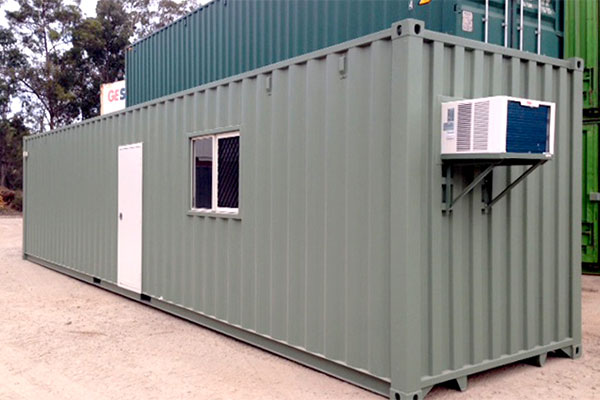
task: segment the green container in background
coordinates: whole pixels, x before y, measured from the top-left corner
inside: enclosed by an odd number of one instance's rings
[[[600,196],[599,179],[599,162],[598,158],[600,151],[599,143],[600,123],[583,125],[583,175],[582,232],[582,262],[586,264],[585,269],[591,272],[600,272],[599,265],[600,230],[599,229],[599,202],[598,196]]]
[[[539,2],[541,11],[538,18],[538,0],[526,0],[522,2],[517,0],[457,0],[453,1],[441,0],[431,0],[428,7],[416,6],[409,13],[411,18],[416,18],[426,21],[429,29],[466,38],[513,48],[535,53],[539,53],[553,57],[562,57],[564,1],[560,0],[543,0]],[[538,44],[538,28],[541,33]],[[521,38],[521,25],[523,25],[523,34]],[[418,4],[419,0],[415,0],[413,4]]]
[[[599,91],[600,71],[600,6],[598,0],[565,1],[565,57],[582,57],[585,61],[585,65],[583,81],[583,148],[582,237],[582,260],[585,272],[600,272],[600,232],[598,195],[600,191],[599,182],[599,167],[600,99]]]
[[[561,58],[563,46],[563,0],[436,0],[428,2],[421,0],[215,0],[132,45],[127,51],[126,64],[127,105],[131,106],[214,81],[219,80],[388,28],[396,21],[406,18],[414,18],[424,21],[427,29],[494,44]]]
[[[599,75],[600,25],[600,8],[598,0],[577,0],[573,1],[566,1],[565,20],[565,57],[579,57],[584,58],[585,62],[583,89],[584,89],[583,98],[584,115],[588,118],[596,118],[600,117]]]

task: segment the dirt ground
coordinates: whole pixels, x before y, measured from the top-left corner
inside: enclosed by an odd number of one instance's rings
[[[383,399],[378,396],[338,380],[106,291],[78,281],[21,259],[21,239],[22,219],[13,217],[0,217],[0,400],[30,399],[87,399]],[[583,356],[580,360],[552,357],[542,369],[521,363],[475,375],[469,378],[469,389],[463,393],[444,388],[435,388],[426,399],[600,399],[600,276],[583,276]]]

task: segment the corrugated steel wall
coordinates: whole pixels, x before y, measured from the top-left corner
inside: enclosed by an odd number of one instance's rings
[[[576,322],[578,273],[580,256],[581,130],[581,73],[543,63],[527,57],[507,57],[470,44],[458,45],[425,40],[420,51],[413,52],[409,62],[415,67],[414,74],[408,73],[409,109],[414,108],[414,122],[418,128],[411,131],[413,142],[398,148],[397,159],[400,167],[416,172],[398,184],[409,191],[413,201],[405,210],[414,214],[415,204],[423,203],[420,212],[408,217],[411,233],[416,239],[413,249],[420,249],[420,255],[406,258],[410,262],[418,262],[421,267],[421,304],[423,341],[420,350],[423,377],[434,377],[467,366],[478,365],[505,355],[580,336],[580,328]],[[551,101],[557,104],[556,135],[556,157],[533,173],[492,208],[491,215],[482,214],[481,186],[455,207],[451,215],[445,217],[440,211],[442,183],[440,160],[440,95],[458,98],[475,98],[496,95],[505,95]],[[498,194],[524,171],[526,167],[503,167],[495,169],[493,177],[494,194]],[[455,196],[470,182],[475,171],[471,167],[454,172]],[[433,33],[432,38],[443,38]]]
[[[506,355],[525,357],[521,350],[539,351],[580,344],[579,286],[581,139],[579,135],[581,72],[569,67],[572,63],[485,45],[427,31],[397,37],[394,29],[118,113],[27,139],[25,254],[111,281],[116,282],[117,146],[144,141],[143,292],[152,296],[366,372],[405,392],[511,361]],[[507,94],[557,102],[556,156],[497,204],[490,215],[481,214],[480,188],[461,201],[449,217],[441,213],[440,96],[468,97]],[[190,215],[189,133],[230,126],[241,131],[241,219]],[[494,189],[497,193],[524,169],[516,167],[494,173]],[[474,172],[467,170],[455,173],[456,194]],[[341,57],[346,57],[347,72],[340,75]],[[272,93],[267,92],[266,77],[272,78]]]
[[[600,203],[592,200],[591,196],[596,193],[600,192],[600,122],[585,123],[582,130],[583,152],[583,180],[582,184],[583,188],[582,211],[582,261],[585,263],[583,268],[584,272],[595,272],[594,270],[600,271]]]
[[[112,187],[117,180],[116,148],[123,138],[107,133],[113,119],[99,123],[90,123],[66,128],[56,135],[43,135],[30,137],[25,140],[25,148],[32,156],[26,159],[25,188],[28,192],[26,219],[25,251],[46,260],[95,276],[116,282],[116,240],[117,222],[115,216],[117,205],[116,187]]]
[[[135,43],[126,54],[127,104],[130,106],[203,84],[225,78],[387,28],[394,22],[407,14],[408,6],[401,1],[378,0],[370,1],[337,1],[243,0],[216,0],[154,34]]]
[[[389,252],[389,159],[391,52],[389,38],[361,47],[351,47],[347,53],[348,64],[352,66],[344,80],[338,72],[339,54],[332,54],[272,71],[272,94],[265,91],[265,74],[200,90],[159,103],[28,140],[27,223],[27,253],[116,282],[116,179],[117,145],[144,141],[143,292],[201,312],[384,377],[389,375],[389,297],[388,292]],[[189,132],[241,125],[241,220],[189,216]]]
[[[584,83],[583,90],[583,106],[587,118],[600,119],[600,12],[600,3],[596,0],[579,0],[566,2],[565,25],[565,55],[569,57],[582,57],[585,61]]]
[[[600,223],[599,219],[600,207],[599,203],[590,199],[590,194],[598,192],[600,186],[598,164],[600,156],[598,141],[600,116],[600,4],[597,0],[568,1],[566,5],[565,28],[566,35],[565,46],[565,54],[571,57],[576,56],[585,59],[585,67],[583,81],[583,88],[584,128],[582,132],[583,138],[583,181],[582,206],[583,210],[582,231],[582,259],[584,263],[584,271],[594,272],[600,270]]]
[[[283,60],[333,45],[390,27],[392,23],[408,17],[425,20],[429,29],[484,41],[485,0],[434,1],[420,6],[411,0],[216,0],[132,45],[126,56],[127,105],[131,106],[203,84],[222,79]],[[543,0],[545,4],[542,21],[542,53],[556,57],[562,56],[562,3],[558,0]],[[537,52],[537,1],[524,3],[524,50]],[[504,1],[490,3],[489,26],[489,43],[504,45]],[[520,7],[517,0],[505,0],[510,2],[508,21],[510,46],[519,48]],[[463,30],[463,10],[472,14],[471,31]]]

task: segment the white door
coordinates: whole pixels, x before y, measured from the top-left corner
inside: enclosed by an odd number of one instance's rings
[[[132,144],[133,145],[120,146],[118,150],[118,270],[118,286],[141,294],[142,266],[142,182],[143,158],[142,143]]]

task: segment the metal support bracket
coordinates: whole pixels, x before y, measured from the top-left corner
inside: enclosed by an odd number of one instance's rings
[[[497,162],[489,165],[483,172],[476,176],[470,184],[466,187],[463,190],[456,198],[452,199],[452,165],[444,165],[444,181],[445,179],[443,194],[444,212],[451,212],[454,205],[461,199],[470,192],[492,172],[494,167],[501,163]]]
[[[442,163],[442,211],[447,214],[451,212],[456,204],[464,197],[471,192],[481,183],[482,185],[482,196],[481,200],[483,204],[482,211],[485,213],[489,213],[493,205],[503,198],[509,191],[521,182],[530,174],[550,159],[543,158],[512,159],[508,158],[493,160],[495,159],[464,160],[450,159]],[[493,168],[500,166],[510,166],[512,165],[529,165],[531,166],[527,169],[497,195],[494,197],[492,192],[493,184]],[[453,166],[459,164],[486,167],[483,171],[475,176],[471,182],[455,197],[453,195]]]
[[[547,162],[547,160],[541,160],[535,164],[530,167],[525,171],[514,181],[510,184],[499,194],[495,197],[488,203],[484,205],[483,211],[487,213],[490,211],[492,206],[496,203],[509,192],[509,191],[523,180],[536,169],[540,166]]]

